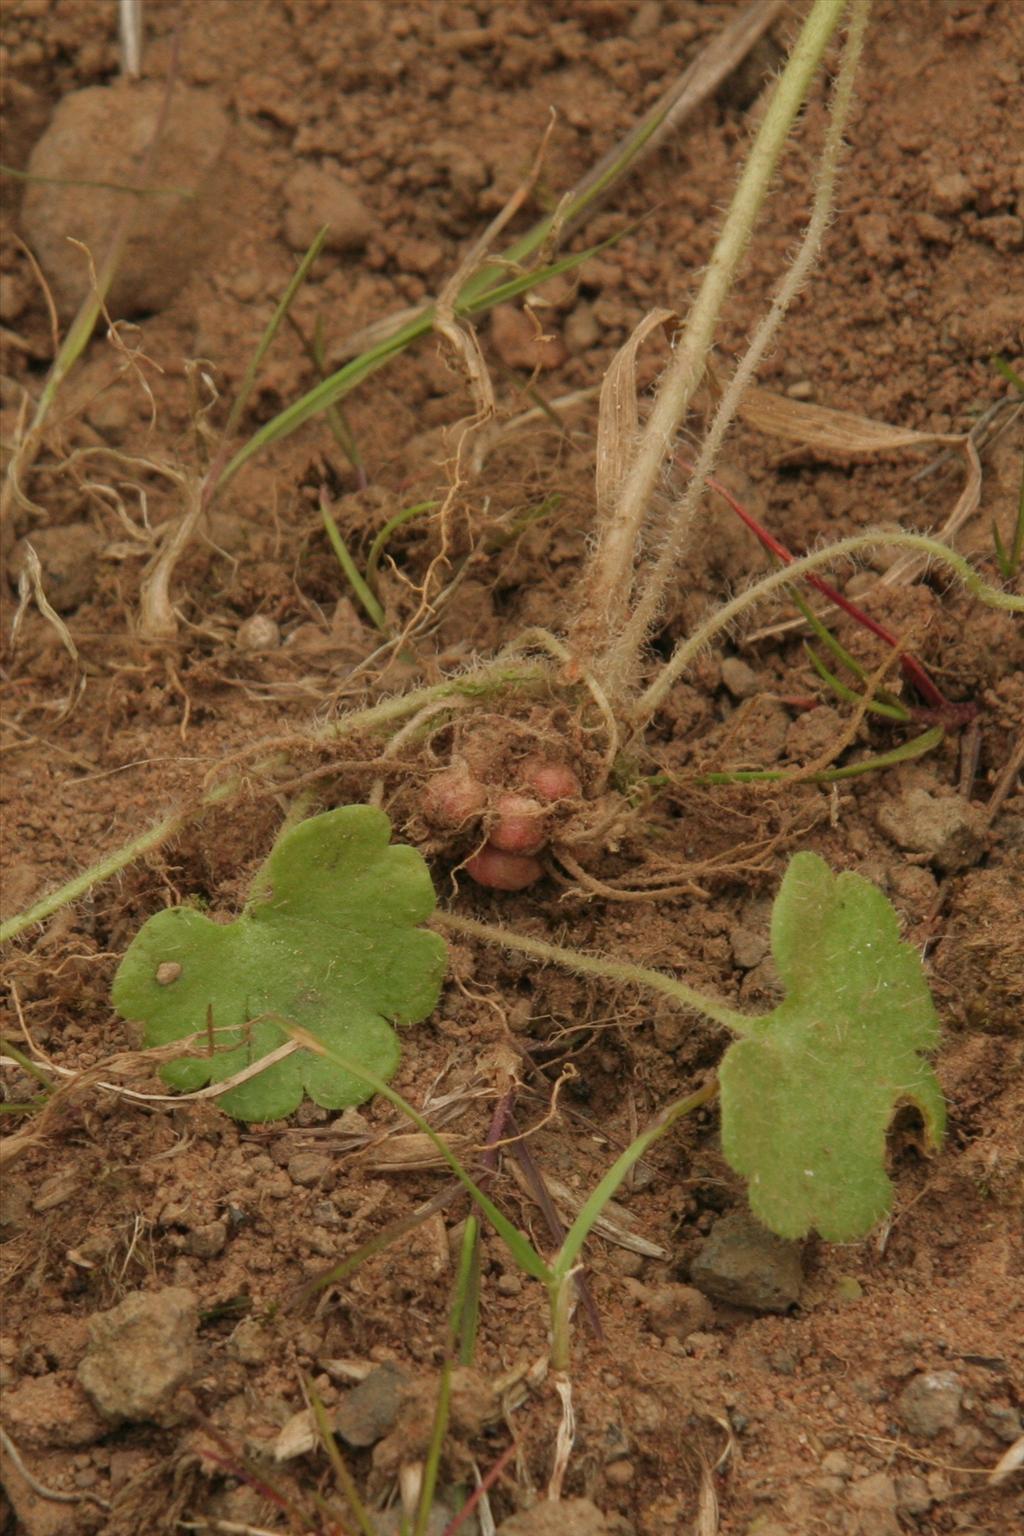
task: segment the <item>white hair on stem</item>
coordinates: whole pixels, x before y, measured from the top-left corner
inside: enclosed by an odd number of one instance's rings
[[[666,590],[691,541],[705,491],[706,477],[712,473],[723,441],[737,413],[744,393],[775,338],[792,301],[806,282],[831,219],[844,131],[852,105],[853,87],[867,24],[870,0],[854,0],[817,176],[811,215],[799,247],[745,353],[735,369],[704,438],[683,499],[674,513],[670,536],[652,572],[644,579],[642,595],[623,632],[615,639],[607,657],[612,675],[626,677],[633,669],[663,603]]]

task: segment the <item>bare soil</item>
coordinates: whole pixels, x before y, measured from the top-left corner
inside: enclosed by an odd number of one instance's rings
[[[143,465],[106,467],[122,508],[67,467],[74,450],[101,445],[195,476],[206,452],[189,400],[192,379],[221,426],[264,326],[318,220],[318,171],[338,193],[339,228],[292,312],[307,342],[321,324],[329,366],[354,330],[435,293],[528,171],[554,106],[558,117],[523,229],[591,165],[730,17],[733,5],[692,1],[147,0],[144,76],[201,92],[227,123],[219,181],[198,186],[188,260],[113,347],[98,333],[73,377],[5,540],[36,534],[46,584],[75,644],[85,688],[54,625],[30,605],[12,642],[15,591],[4,583],[4,916],[12,915],[197,794],[224,759],[493,652],[531,624],[560,630],[593,517],[594,409],[539,419],[499,442],[458,502],[459,583],[400,653],[383,654],[325,539],[316,498],[327,484],[346,543],[360,561],[386,517],[448,491],[452,428],[471,408],[465,378],[433,337],[378,372],[344,403],[365,485],[320,417],[257,460],[232,483],[173,576],[178,634],[160,645],[138,637],[140,583],[161,525],[181,513],[181,488]],[[777,995],[766,943],[769,903],[790,853],[806,847],[881,884],[925,955],[944,1030],[936,1065],[951,1111],[945,1148],[926,1159],[910,1122],[894,1131],[892,1219],[862,1243],[804,1245],[801,1300],[782,1316],[722,1304],[695,1330],[667,1327],[655,1293],[682,1282],[718,1216],[746,1200],[721,1156],[713,1107],[661,1142],[618,1198],[654,1258],[595,1235],[585,1267],[599,1332],[580,1311],[572,1370],[579,1429],[564,1492],[592,1499],[616,1536],[661,1536],[701,1528],[751,1536],[1009,1531],[1021,1509],[1020,1475],[993,1486],[988,1474],[1020,1433],[1023,1394],[1024,794],[1011,766],[1024,720],[1024,649],[1019,628],[934,579],[884,586],[884,563],[852,578],[856,592],[977,716],[920,761],[836,784],[696,785],[701,771],[814,763],[850,718],[812,672],[798,630],[734,640],[702,661],[649,732],[640,771],[677,773],[688,785],[641,803],[619,834],[587,849],[583,881],[563,871],[520,894],[486,893],[453,873],[464,852],[429,834],[417,812],[422,775],[451,749],[450,734],[409,752],[382,781],[397,835],[424,847],[444,905],[537,935],[660,967],[752,1009]],[[354,1530],[320,1450],[275,1465],[268,1452],[312,1377],[330,1411],[369,1366],[397,1361],[415,1383],[398,1441],[346,1452],[363,1495],[381,1505],[425,1445],[465,1204],[453,1200],[312,1303],[297,1303],[298,1287],[449,1187],[429,1158],[403,1162],[394,1112],[376,1102],[335,1117],[308,1104],[287,1122],[246,1127],[207,1105],[140,1105],[99,1087],[102,1064],[138,1044],[108,1002],[116,962],[147,915],[188,896],[230,916],[288,809],[279,779],[253,772],[245,793],[20,940],[7,957],[4,1038],[85,1076],[4,1173],[2,1357],[7,1429],[2,1536],[193,1529]],[[1024,10],[1016,0],[877,0],[837,211],[819,269],[795,306],[761,381],[791,396],[938,433],[969,430],[1009,389],[990,357],[1024,367],[1024,163],[1019,146]],[[459,942],[437,1014],[408,1033],[396,1086],[419,1105],[460,1094],[445,1130],[479,1147],[510,1061],[521,1079],[516,1112],[541,1172],[564,1187],[563,1216],[659,1107],[703,1084],[725,1045],[721,1032],[656,1008],[650,999]],[[758,111],[762,85],[803,9],[788,8],[745,67],[574,238],[625,235],[547,293],[542,349],[522,306],[480,325],[503,414],[593,385],[647,309],[688,303]],[[547,1486],[560,1403],[534,1367],[546,1354],[545,1297],[490,1236],[484,1239],[477,1387],[509,1393],[493,1417],[466,1406],[446,1442],[442,1484],[473,1483],[516,1438],[518,1449],[490,1493],[498,1524]],[[722,477],[793,550],[873,524],[937,528],[960,489],[956,463],[921,479],[922,454],[828,462],[739,429],[729,441]],[[6,0],[3,159],[18,170],[63,100],[118,78],[111,7],[91,0]],[[134,1294],[175,1286],[199,1300],[193,1367],[158,1422],[103,1422],[77,1378],[91,1318]],[[49,313],[22,243],[21,185],[5,178],[3,439],[9,443],[53,356]],[[740,348],[805,217],[825,87],[816,91],[719,337],[723,359]],[[711,602],[767,566],[755,540],[716,507],[654,647],[660,656]],[[993,521],[1009,537],[1021,481],[1021,426],[1005,411],[984,453],[982,504],[956,542],[993,579]],[[313,775],[314,810],[367,797],[380,739],[350,742],[337,760],[296,741],[288,776]],[[440,534],[425,516],[393,534],[380,592],[396,628],[412,619]],[[300,336],[283,328],[239,430],[246,436],[316,381]],[[972,851],[952,860],[900,833],[911,791],[974,808]],[[957,1403],[941,1426],[921,1427],[900,1395],[922,1373],[954,1373]],[[492,1185],[496,1200],[544,1248],[554,1242],[508,1155]],[[870,719],[839,760],[892,749],[908,731]],[[683,894],[625,899],[654,868],[686,871]],[[532,702],[512,697],[496,709],[506,742],[529,738]],[[873,668],[883,654],[844,618],[834,629]],[[38,1084],[5,1064],[6,1101],[31,1100]],[[272,620],[268,650],[243,648],[255,615]],[[576,1072],[549,1118],[552,1083],[570,1061]]]

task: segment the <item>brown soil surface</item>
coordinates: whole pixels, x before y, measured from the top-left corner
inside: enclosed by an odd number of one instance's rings
[[[941,1153],[924,1157],[911,1116],[891,1137],[892,1217],[861,1243],[804,1243],[801,1299],[779,1315],[674,1294],[686,1324],[659,1293],[684,1284],[713,1224],[747,1197],[722,1157],[713,1105],[657,1144],[618,1198],[644,1254],[595,1234],[585,1253],[596,1331],[580,1309],[572,1359],[577,1432],[563,1493],[592,1500],[618,1536],[715,1530],[752,1536],[1010,1531],[1021,1483],[987,1476],[1020,1433],[1023,1396],[1024,796],[1011,764],[1024,719],[1021,629],[938,577],[884,586],[885,562],[849,578],[874,616],[905,636],[951,698],[977,711],[924,759],[836,784],[695,785],[701,770],[813,763],[851,721],[811,670],[799,631],[733,636],[674,691],[631,767],[691,781],[639,804],[616,830],[576,851],[597,892],[563,869],[520,894],[489,893],[452,874],[471,846],[442,838],[419,814],[422,782],[475,730],[498,775],[552,730],[592,785],[595,753],[577,715],[516,695],[469,707],[381,767],[382,738],[357,737],[334,757],[309,742],[308,725],[490,655],[532,624],[561,630],[593,517],[594,407],[503,437],[452,504],[448,598],[397,653],[361,614],[325,536],[316,501],[327,485],[346,544],[360,562],[387,517],[448,492],[452,428],[472,407],[460,364],[430,337],[369,378],[344,404],[365,485],[320,416],[232,480],[176,567],[166,639],[140,637],[141,582],[169,520],[179,517],[276,301],[329,201],[335,230],[291,312],[308,344],[321,325],[329,368],[355,330],[436,293],[527,173],[554,106],[558,114],[538,184],[513,230],[525,229],[613,143],[736,10],[700,0],[147,0],[144,75],[202,95],[160,176],[186,190],[187,264],[166,217],[148,245],[133,243],[118,300],[137,328],[94,339],[63,392],[3,546],[31,534],[78,660],[32,603],[11,638],[17,594],[4,580],[4,915],[11,916],[196,796],[225,759],[292,737],[287,769],[252,770],[244,791],[17,941],[6,959],[5,1041],[83,1075],[45,1117],[10,1116],[16,1155],[4,1171],[4,1536],[204,1530],[355,1531],[319,1448],[276,1464],[269,1451],[312,1380],[331,1413],[369,1368],[396,1361],[413,1382],[396,1432],[346,1456],[359,1489],[379,1507],[426,1445],[466,1204],[454,1198],[312,1303],[297,1301],[300,1284],[450,1188],[447,1173],[398,1143],[395,1112],[377,1101],[337,1116],[310,1105],[272,1126],[236,1124],[210,1103],[136,1103],[100,1087],[104,1063],[139,1044],[108,1002],[116,962],[147,915],[189,897],[231,915],[306,774],[314,810],[366,799],[378,775],[397,834],[428,855],[443,905],[533,935],[661,968],[751,1010],[779,995],[766,944],[769,903],[791,853],[805,847],[882,885],[925,958],[943,1028],[936,1063],[951,1118]],[[1011,391],[990,357],[1024,368],[1024,163],[1019,152],[1024,10],[1018,0],[877,0],[834,225],[761,378],[781,393],[930,432],[965,432]],[[515,1110],[541,1172],[564,1188],[563,1215],[661,1107],[707,1081],[725,1037],[629,988],[578,978],[459,940],[438,1011],[406,1034],[396,1086],[467,1147],[480,1146],[511,1063],[521,1081]],[[761,86],[803,9],[792,6],[754,58],[609,200],[574,243],[627,233],[548,291],[541,349],[521,303],[479,326],[502,416],[598,383],[614,353],[649,308],[688,304],[759,110]],[[442,1487],[472,1483],[518,1442],[490,1497],[497,1524],[546,1489],[560,1410],[545,1360],[546,1299],[493,1235],[483,1237],[480,1336],[442,1457]],[[793,550],[874,524],[940,527],[961,486],[957,464],[918,479],[926,454],[826,459],[739,429],[729,439],[721,476]],[[115,179],[139,94],[117,84],[113,7],[93,0],[6,0],[3,159],[17,169],[71,93],[110,87],[70,130],[64,154],[95,132],[96,180]],[[101,240],[121,194],[5,183],[3,442],[10,443],[52,360],[51,321],[21,236],[64,217],[61,233]],[[170,1398],[117,1424],[101,1418],[78,1377],[92,1318],[139,1292],[163,1299],[191,1291],[199,1317]],[[723,360],[740,349],[805,218],[827,93],[817,88],[718,338]],[[712,601],[767,567],[754,539],[716,507],[654,646],[660,656]],[[1021,478],[1021,425],[1004,409],[984,450],[981,505],[956,542],[994,580],[993,521],[1010,537]],[[418,517],[390,538],[379,593],[395,630],[411,622],[441,538],[436,520]],[[312,386],[317,373],[296,329],[286,324],[262,368],[238,442]],[[548,1252],[555,1242],[507,1150],[491,1188],[502,1208]],[[910,825],[914,807],[939,801],[966,831],[953,853]],[[893,749],[913,732],[869,718],[840,760]],[[955,1376],[934,1424],[911,1406],[922,1374]],[[648,874],[682,869],[681,895],[614,900]],[[884,653],[845,618],[835,630],[872,668]],[[6,1059],[2,1088],[13,1105],[39,1087]],[[85,258],[50,241],[63,295]],[[576,1069],[549,1117],[552,1085],[568,1061]],[[245,648],[260,615],[267,649]],[[131,1085],[161,1091],[150,1066]]]

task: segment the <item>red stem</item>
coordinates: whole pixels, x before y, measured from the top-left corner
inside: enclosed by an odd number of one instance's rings
[[[474,1511],[481,1499],[492,1487],[516,1451],[516,1443],[513,1441],[471,1494],[462,1508],[445,1527],[443,1536],[456,1536],[457,1532]]]
[[[973,704],[955,704],[948,700],[918,660],[912,654],[900,651],[897,638],[888,630],[827,582],[813,573],[804,578],[827,598],[873,634],[899,653],[899,664],[904,675],[928,704],[943,717],[965,721],[974,717],[976,710]],[[784,565],[792,564],[795,557],[753,517],[721,482],[711,476],[706,476],[706,484],[725,499],[734,512],[755,535]],[[689,472],[695,467],[681,456],[677,456],[677,462]]]

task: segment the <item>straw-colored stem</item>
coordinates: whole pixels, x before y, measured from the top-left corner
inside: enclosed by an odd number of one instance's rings
[[[585,609],[576,627],[581,648],[593,649],[593,633],[616,635],[622,630],[641,530],[664,463],[692,398],[702,378],[717,325],[797,113],[802,106],[825,49],[838,26],[847,0],[816,0],[776,87],[749,155],[699,291],[654,402],[653,408],[611,515],[599,533],[597,547],[585,579]]]
[[[631,676],[672,582],[692,540],[708,476],[713,472],[724,439],[736,416],[744,394],[773,341],[788,310],[817,259],[832,212],[836,180],[853,97],[853,89],[870,13],[870,0],[851,0],[850,19],[819,166],[811,215],[798,252],[779,285],[770,306],[724,392],[703,441],[683,498],[673,510],[670,533],[652,571],[644,575],[640,599],[621,636],[616,638],[608,661],[612,676]]]

